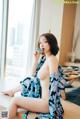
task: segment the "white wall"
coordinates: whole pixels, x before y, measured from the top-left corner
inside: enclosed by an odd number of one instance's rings
[[[64,6],[63,2],[58,4],[59,3],[54,2],[57,0],[41,0],[41,6],[40,21],[40,25],[39,34],[45,33],[50,31],[49,30],[54,34],[55,34],[56,38],[57,37],[59,45],[60,46],[61,31],[62,22],[63,12],[63,6]]]

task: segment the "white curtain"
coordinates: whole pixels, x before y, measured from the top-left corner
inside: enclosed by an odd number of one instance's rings
[[[29,73],[30,73],[31,65],[32,67],[33,57],[33,53],[35,49],[37,42],[37,40],[39,36],[39,24],[40,10],[40,6],[41,0],[34,0],[34,3],[32,13],[31,23],[30,28],[30,32],[28,33],[30,33],[29,37],[28,48],[27,53],[28,51],[27,55],[27,59],[26,72]]]
[[[80,49],[79,51],[80,47],[80,4],[77,5],[76,13],[75,24],[74,31],[73,42],[73,46],[74,58],[76,59],[80,59]]]

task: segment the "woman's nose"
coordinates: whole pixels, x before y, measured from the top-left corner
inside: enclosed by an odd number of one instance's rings
[[[40,48],[43,48],[43,44],[40,44]]]

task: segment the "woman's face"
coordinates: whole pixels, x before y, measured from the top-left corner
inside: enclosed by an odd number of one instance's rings
[[[50,47],[49,43],[48,43],[46,38],[43,36],[40,37],[39,45],[42,50],[42,51],[45,55],[46,53],[50,52]]]

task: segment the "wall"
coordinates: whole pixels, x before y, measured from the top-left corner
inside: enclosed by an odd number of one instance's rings
[[[60,45],[61,33],[62,24],[63,10],[63,2],[58,4],[54,1],[56,0],[41,0],[41,6],[40,19],[39,34],[45,33],[50,31],[50,32],[54,33],[58,40],[59,45]]]
[[[60,61],[59,62],[63,65],[68,59],[67,60],[68,56],[68,55],[72,50],[73,35],[74,29],[75,18],[76,10],[76,5],[74,4],[65,4],[64,7],[63,19],[62,28],[61,38],[60,53],[60,59],[59,57]]]

